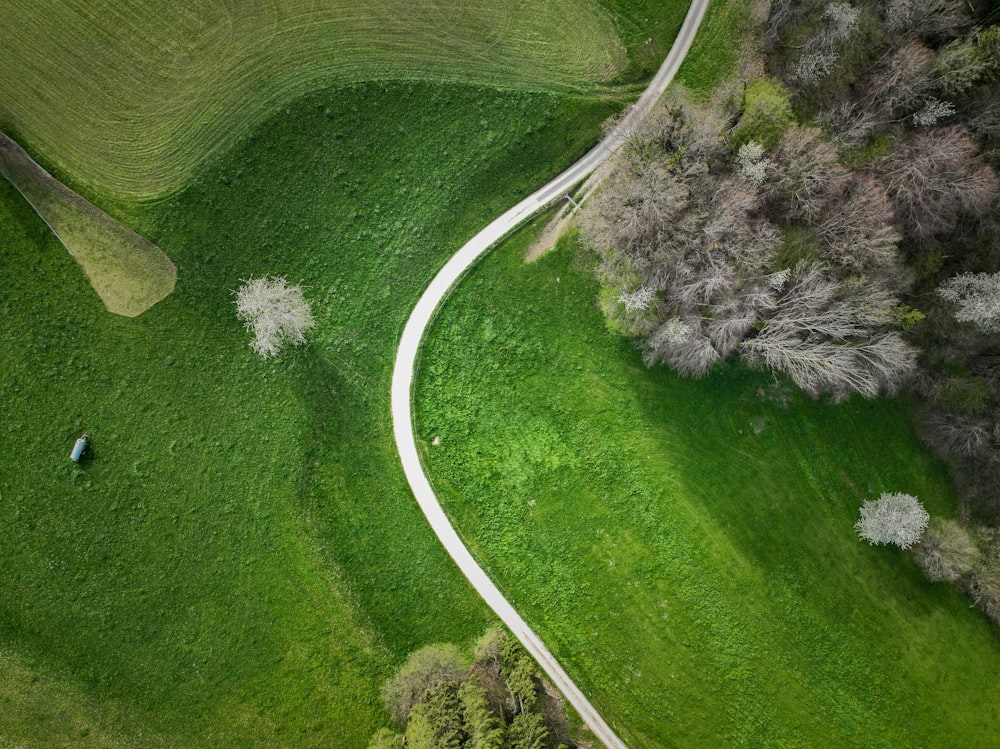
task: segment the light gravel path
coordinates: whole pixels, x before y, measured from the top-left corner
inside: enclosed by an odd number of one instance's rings
[[[391,407],[395,440],[405,474],[415,497],[440,541],[479,594],[520,641],[580,715],[587,726],[608,749],[625,749],[625,745],[562,668],[543,643],[506,599],[468,551],[444,512],[424,471],[413,430],[412,387],[422,340],[439,305],[459,279],[482,255],[525,221],[564,196],[609,157],[622,143],[660,97],[672,79],[691,46],[708,4],[708,0],[693,0],[685,21],[666,59],[649,86],[612,132],[570,168],[496,219],[455,253],[428,286],[410,315],[398,346],[391,385]]]

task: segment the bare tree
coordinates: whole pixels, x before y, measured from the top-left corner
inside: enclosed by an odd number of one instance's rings
[[[967,527],[954,520],[933,518],[922,539],[914,549],[916,560],[930,580],[957,583],[973,600],[975,604],[995,622],[1000,624],[1000,529],[980,525]]]
[[[780,243],[775,229],[757,214],[761,204],[761,193],[741,180],[725,178],[718,180],[710,180],[706,178],[702,182],[698,197],[707,207],[700,215],[702,224],[695,239],[688,244],[688,251],[719,254],[736,267],[753,274],[773,261],[775,247]]]
[[[868,76],[861,88],[865,93],[860,100],[869,106],[882,109],[885,119],[915,107],[931,91],[935,83],[932,71],[935,59],[935,52],[918,40],[909,40],[896,49],[891,55]]]
[[[777,251],[785,240],[775,225],[757,216],[753,221],[748,223],[740,234],[738,242],[733,242],[728,245],[726,251],[729,262],[735,266],[743,278],[761,277],[761,274],[767,275],[766,270],[775,267],[777,260]],[[773,277],[765,283],[765,286],[773,282]]]
[[[964,460],[975,458],[983,454],[991,445],[992,430],[985,419],[944,411],[936,411],[927,415],[923,420],[923,436],[928,444],[948,457],[959,458]]]
[[[970,594],[978,607],[996,623],[1000,624],[1000,570],[995,567],[986,571],[973,574],[970,580],[968,588]]]
[[[713,253],[700,253],[688,261],[679,265],[675,283],[670,287],[669,296],[672,303],[682,310],[693,310],[709,304],[721,297],[728,298],[731,294],[736,283],[735,272],[722,255]]]
[[[818,121],[835,140],[850,145],[857,145],[868,139],[878,129],[893,121],[897,120],[921,106],[935,86],[933,71],[935,52],[918,40],[910,39],[891,52],[854,86],[855,97],[845,101],[834,100],[833,104],[819,114]]]
[[[722,310],[722,314],[707,323],[707,335],[714,348],[721,358],[727,357],[738,349],[739,345],[751,332],[760,318],[753,304],[744,304],[736,300],[729,309]]]
[[[703,376],[717,362],[728,356],[753,328],[763,310],[772,308],[786,276],[765,271],[775,263],[775,252],[781,241],[778,230],[754,213],[760,202],[760,195],[741,180],[725,178],[717,183],[704,176],[696,190],[711,207],[694,215],[694,231],[678,233],[683,240],[672,264],[660,264],[657,279],[664,287],[664,309],[668,316],[646,342],[646,362],[663,362],[684,375]]]
[[[812,9],[809,4],[801,2],[801,0],[773,0],[764,29],[763,39],[766,49],[773,50],[779,46],[783,32],[788,28],[793,26],[800,22],[805,15]]]
[[[979,148],[966,129],[960,126],[949,126],[916,133],[897,145],[893,153],[879,165],[894,205],[899,225],[907,236],[919,239],[954,230],[960,213],[980,214],[991,208],[1000,193],[1000,184],[995,173],[979,156]]]
[[[860,175],[849,179],[839,180],[836,190],[831,190],[832,199],[827,202],[815,225],[817,233],[821,240],[823,256],[841,266],[854,271],[870,271],[874,269],[894,269],[890,277],[903,278],[896,248],[901,237],[894,227],[894,213],[885,188],[871,175]]]
[[[811,395],[831,394],[835,401],[843,401],[855,393],[871,399],[883,392],[893,395],[915,366],[915,352],[895,331],[874,336],[855,343],[831,340],[816,336],[797,336],[783,325],[767,324],[759,336],[744,342],[741,347],[742,355],[750,364],[785,373],[799,387]]]
[[[860,537],[873,545],[893,544],[906,549],[920,541],[930,519],[929,514],[917,498],[911,495],[902,493],[882,493],[877,501],[866,500],[861,507],[861,515],[855,527]]]
[[[849,145],[857,145],[867,140],[884,120],[884,115],[880,110],[874,109],[863,101],[841,101],[819,113],[817,121],[830,136],[839,143]]]
[[[963,0],[891,0],[885,7],[884,14],[887,26],[891,31],[913,34],[933,39],[949,39],[958,36],[962,30],[971,24],[970,5]]]
[[[895,393],[915,368],[915,350],[896,333],[883,331],[891,316],[896,300],[884,290],[857,286],[848,294],[822,264],[801,262],[795,269],[794,281],[778,301],[775,312],[767,319],[759,333],[741,344],[741,356],[752,365],[786,373],[800,388],[811,394],[830,393],[837,399],[844,399],[855,393],[872,398],[882,392]]]
[[[647,365],[663,362],[683,376],[701,377],[707,374],[722,357],[712,344],[711,340],[702,333],[700,320],[682,320],[678,318],[670,318],[646,340],[644,359]]]
[[[967,124],[971,131],[984,138],[993,138],[1000,135],[1000,96],[984,96],[975,101],[970,112],[970,117]]]
[[[592,203],[596,209],[584,212],[582,227],[591,244],[604,256],[623,252],[632,257],[647,257],[664,244],[668,231],[673,223],[687,209],[688,191],[683,182],[667,170],[656,164],[645,160],[617,169]]]
[[[891,327],[898,302],[881,283],[861,276],[874,270],[899,278],[892,207],[875,177],[846,178],[833,146],[815,130],[794,128],[780,138],[773,170],[757,140],[744,143],[734,163],[714,159],[711,138],[700,132],[698,156],[685,146],[696,138],[687,132],[688,117],[677,112],[653,129],[650,141],[638,139],[598,198],[584,211],[583,232],[601,256],[602,307],[614,325],[630,335],[646,335],[643,345],[646,364],[663,363],[686,376],[705,376],[717,362],[737,352],[752,364],[783,372],[811,394],[830,393],[841,399],[857,392],[867,397],[894,392],[914,368],[914,352]],[[821,252],[835,263],[803,263],[793,272],[777,261],[784,237],[765,217],[777,204],[787,217],[812,222]],[[764,91],[762,96],[778,96],[780,92]]]
[[[251,347],[255,352],[266,358],[276,355],[285,344],[300,345],[306,342],[305,334],[315,326],[309,303],[305,300],[300,285],[289,286],[283,277],[263,277],[246,280],[237,292],[237,316],[254,335]]]
[[[810,218],[816,216],[828,198],[828,194],[832,187],[846,175],[846,171],[839,163],[835,146],[816,128],[791,127],[786,131],[776,150],[776,162],[768,188],[769,198],[780,206],[784,217],[791,219]]]

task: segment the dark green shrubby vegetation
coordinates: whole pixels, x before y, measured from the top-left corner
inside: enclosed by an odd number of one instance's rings
[[[641,339],[647,363],[664,362],[682,374],[701,376],[730,355],[786,375],[812,395],[893,394],[905,385],[916,399],[919,430],[929,445],[952,463],[963,496],[962,517],[994,525],[1000,520],[1000,284],[1000,179],[1000,27],[985,6],[950,0],[897,0],[889,3],[776,0],[764,30],[765,77],[752,77],[709,106],[679,105],[635,138],[612,180],[591,209],[584,230],[601,259],[602,305],[613,327]],[[993,544],[984,543],[979,565],[955,577],[995,619],[1000,606],[1000,559]]]
[[[454,644],[429,645],[411,654],[405,664],[383,685],[382,696],[386,709],[404,732],[400,735],[384,728],[374,735],[368,749],[388,749],[405,746],[409,749],[544,749],[567,748],[568,729],[561,702],[544,686],[533,663],[516,640],[498,626],[487,631],[476,645],[473,659],[468,659]]]

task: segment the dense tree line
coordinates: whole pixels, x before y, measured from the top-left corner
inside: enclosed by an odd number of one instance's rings
[[[476,645],[473,657],[469,659],[459,648],[448,644],[428,646],[413,653],[383,688],[382,697],[387,710],[403,733],[384,728],[374,735],[368,749],[566,749],[572,745],[561,702],[545,689],[534,664],[517,641],[498,626],[487,631]]]
[[[889,195],[873,176],[851,172],[838,163],[836,149],[815,129],[793,124],[787,92],[771,80],[747,88],[746,99],[754,103],[727,132],[725,112],[708,107],[675,106],[633,137],[616,172],[583,217],[584,232],[601,257],[604,308],[615,325],[627,334],[641,336],[647,363],[663,362],[685,375],[702,376],[723,359],[735,354],[753,365],[782,372],[810,394],[828,393],[841,400],[856,392],[866,396],[895,392],[915,369],[916,351],[897,330],[906,314],[898,296],[907,274],[900,260]]]
[[[891,395],[905,389],[918,406],[920,434],[954,467],[963,501],[962,520],[968,539],[933,523],[917,553],[924,559],[969,559],[965,546],[976,546],[976,564],[948,566],[987,612],[1000,616],[1000,550],[988,526],[1000,523],[1000,97],[1000,8],[965,0],[854,0],[774,0],[764,25],[758,59],[747,74],[708,103],[694,103],[677,94],[660,115],[633,135],[600,193],[587,204],[580,225],[596,255],[602,307],[612,326],[639,341],[648,364],[662,363],[685,375],[702,376],[730,356],[785,375],[812,396]]]

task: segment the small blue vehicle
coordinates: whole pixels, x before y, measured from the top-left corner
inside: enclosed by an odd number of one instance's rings
[[[87,447],[89,438],[88,433],[84,433],[81,437],[77,439],[70,455],[72,461],[79,463]]]

